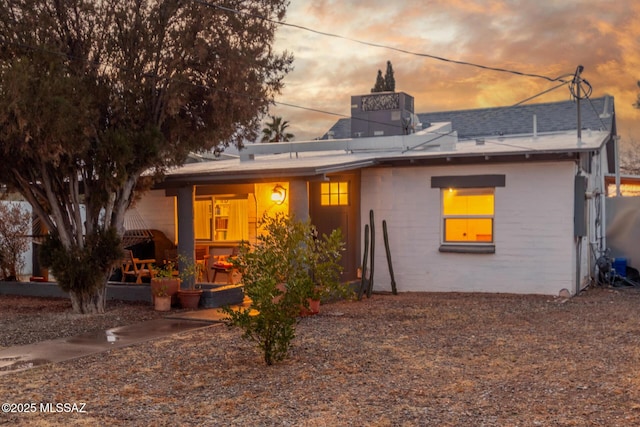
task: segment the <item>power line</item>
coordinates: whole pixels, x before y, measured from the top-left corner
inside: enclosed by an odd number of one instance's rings
[[[486,111],[483,117],[479,118],[479,120],[487,121],[491,116],[497,114],[501,110],[518,106],[530,101],[536,98],[559,88],[570,83],[568,82],[564,82],[549,89],[543,91],[535,95],[522,100],[512,105],[507,107],[503,107]],[[491,144],[504,146],[508,146],[513,148],[517,148],[530,150],[530,147],[524,147],[513,144],[503,143],[491,141],[487,141]],[[434,141],[451,133],[450,131],[448,134],[441,135],[433,140],[418,145],[414,147],[409,148],[402,153],[409,151],[424,145],[430,142]]]
[[[573,74],[564,75],[554,79],[544,76],[522,73],[514,71],[482,66],[475,64],[435,57],[435,58],[458,64],[475,66],[496,71],[503,71],[518,75],[542,78],[546,80],[555,82],[560,80],[560,84],[521,101],[509,107],[502,108],[511,108],[520,105],[554,90],[567,84],[575,83],[575,79],[567,81],[560,79],[567,76],[573,76]],[[262,98],[243,93],[230,91],[227,89],[220,89],[209,85],[197,83],[190,81],[177,79],[173,77],[147,76],[145,77],[156,77],[176,83],[194,86],[229,95],[242,97],[254,100],[262,100]],[[271,100],[275,104],[293,108],[355,120],[365,121],[369,123],[386,124],[390,124],[377,121],[360,118],[356,118],[343,114],[299,105],[290,103]],[[296,27],[321,34],[325,33],[292,24],[287,24],[282,22],[220,6],[210,4],[200,0],[193,0],[194,2],[226,11],[242,14],[276,23]],[[5,44],[11,44],[32,50],[36,50],[70,59],[78,60],[96,65],[95,61],[91,61],[85,58],[75,57],[71,57],[65,53],[15,42],[9,42]],[[129,67],[120,66],[116,64],[108,64],[113,67],[125,71],[131,71]],[[403,51],[403,50],[375,44],[370,44],[379,47]],[[325,35],[351,40],[351,39],[327,33]],[[419,56],[434,57],[427,54],[415,54]],[[352,40],[359,43],[368,44],[371,43]],[[105,62],[101,62],[97,65],[105,66]],[[390,125],[399,128],[403,126],[396,125]],[[488,112],[491,114],[498,110]],[[412,52],[404,51],[408,53]]]
[[[467,66],[486,70],[511,74],[521,76],[542,79],[552,82],[560,81],[565,82],[563,79],[574,74],[564,74],[554,78],[539,74],[527,73],[509,69],[484,65],[465,61],[460,61],[425,53],[411,51],[404,49],[372,42],[357,39],[323,31],[317,30],[301,25],[288,23],[259,15],[219,5],[212,4],[202,0],[191,0],[197,3],[210,7],[236,14],[240,14],[254,18],[264,20],[279,25],[298,29],[320,35],[349,41],[367,46],[385,49],[415,56],[428,58],[444,62]]]

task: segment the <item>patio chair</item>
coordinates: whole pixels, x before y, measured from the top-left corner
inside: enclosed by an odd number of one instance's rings
[[[155,274],[153,267],[156,259],[141,259],[134,257],[132,250],[125,250],[125,257],[123,258],[121,267],[123,279],[125,282],[127,277],[135,277],[135,284],[141,284],[143,277],[153,278]]]
[[[209,272],[208,263],[209,265],[209,260],[211,256],[208,252],[209,252],[209,247],[196,247],[195,251],[196,261],[199,269],[198,276],[198,280],[206,279],[206,282],[210,282]]]

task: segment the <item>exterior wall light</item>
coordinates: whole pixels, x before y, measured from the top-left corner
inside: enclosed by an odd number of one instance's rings
[[[271,195],[271,200],[275,203],[279,205],[280,205],[285,201],[286,197],[286,189],[279,184],[273,188]]]

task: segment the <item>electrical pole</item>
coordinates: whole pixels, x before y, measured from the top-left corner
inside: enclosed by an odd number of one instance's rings
[[[575,94],[577,101],[577,144],[579,145],[582,143],[581,138],[581,80],[580,76],[584,68],[582,65],[579,65],[576,70],[573,82],[576,88],[576,94]]]

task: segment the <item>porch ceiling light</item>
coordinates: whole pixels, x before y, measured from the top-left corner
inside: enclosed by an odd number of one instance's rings
[[[271,200],[277,204],[280,205],[285,201],[286,197],[286,189],[279,184],[273,188],[271,195]]]

